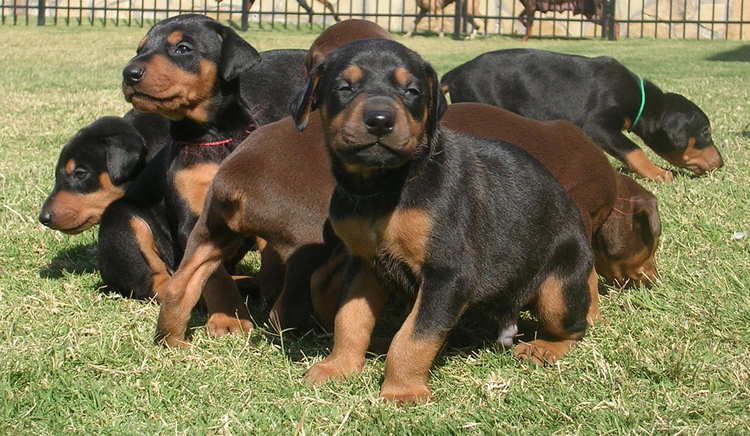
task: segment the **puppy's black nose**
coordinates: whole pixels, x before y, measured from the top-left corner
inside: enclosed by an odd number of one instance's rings
[[[364,122],[369,133],[379,137],[389,134],[393,130],[394,124],[394,116],[393,112],[384,110],[372,110],[366,112],[364,115]]]
[[[52,214],[49,210],[43,209],[40,214],[39,217],[39,222],[48,227],[52,220]]]
[[[133,85],[138,83],[142,78],[144,74],[145,70],[142,66],[135,64],[129,64],[124,68],[123,73],[123,78],[127,84]]]

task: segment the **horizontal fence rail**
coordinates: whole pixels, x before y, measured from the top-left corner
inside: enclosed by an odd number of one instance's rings
[[[337,18],[364,18],[378,23],[392,32],[405,33],[412,30],[421,5],[430,9],[414,32],[472,34],[472,20],[479,25],[477,33],[481,35],[525,35],[526,29],[520,16],[525,7],[519,0],[459,0],[440,10],[441,0],[139,0],[0,0],[0,25],[66,25],[147,26],[171,16],[184,13],[202,13],[222,21],[230,21],[243,30],[250,28],[323,28],[335,23]],[[748,40],[750,36],[743,28],[750,23],[750,0],[616,0],[536,0],[537,7],[548,12],[536,11],[531,37],[596,38],[605,35],[611,38],[624,37]],[[594,16],[575,15],[571,9],[578,6],[596,9]]]

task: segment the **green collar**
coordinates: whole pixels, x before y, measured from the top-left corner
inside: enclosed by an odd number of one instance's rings
[[[631,132],[638,122],[643,112],[645,105],[645,96],[644,83],[643,78],[640,78],[639,84],[640,86],[641,102],[639,110],[635,119],[627,131]]]

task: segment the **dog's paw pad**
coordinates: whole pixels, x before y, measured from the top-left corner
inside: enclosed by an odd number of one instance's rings
[[[214,338],[224,336],[228,334],[246,334],[251,332],[253,328],[252,324],[249,320],[239,319],[223,314],[213,314],[209,319],[207,323],[207,331],[209,336]]]
[[[431,398],[431,393],[429,388],[427,385],[419,384],[414,385],[400,386],[394,386],[384,385],[381,391],[381,397],[385,400],[391,402],[395,402],[399,404],[408,404],[426,402]]]

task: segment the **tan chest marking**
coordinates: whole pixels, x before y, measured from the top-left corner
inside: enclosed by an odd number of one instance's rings
[[[432,227],[432,220],[423,209],[398,209],[391,214],[384,218],[373,221],[362,218],[349,218],[332,222],[333,227],[338,236],[343,240],[352,255],[367,259],[372,259],[378,254],[388,254],[408,264],[415,274],[419,273],[426,258],[427,245]]]
[[[377,239],[375,225],[371,220],[359,217],[348,217],[340,220],[331,220],[332,226],[335,232],[344,243],[352,256],[368,259],[374,258],[377,252]]]
[[[208,189],[219,167],[217,163],[201,163],[179,171],[175,174],[174,181],[175,188],[180,198],[184,200],[192,212],[197,215],[200,215]]]

